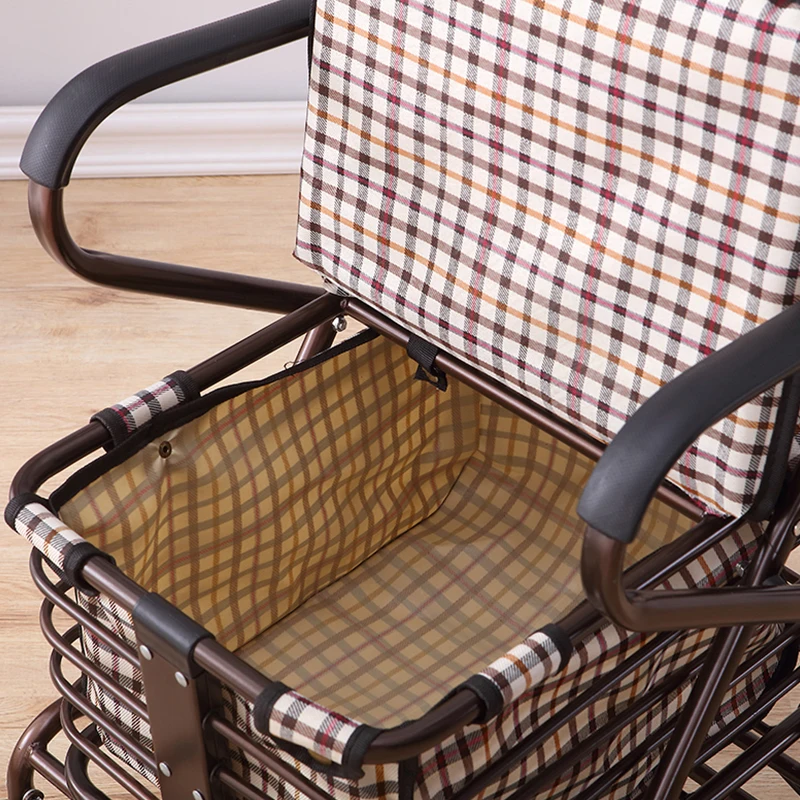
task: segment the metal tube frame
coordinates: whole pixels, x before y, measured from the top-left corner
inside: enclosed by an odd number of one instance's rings
[[[344,311],[402,343],[409,335],[377,313],[356,302],[326,294],[189,371],[201,388],[211,385],[294,338],[326,324]],[[415,722],[382,732],[372,743],[364,763],[384,763],[404,760],[419,754],[474,720],[479,712],[478,702],[472,692],[462,690]],[[596,457],[601,448],[580,432],[451,356],[440,354],[436,365],[588,455]],[[105,433],[95,422],[49,448],[25,464],[12,483],[12,494],[34,491],[47,479],[104,443]],[[612,597],[638,596],[630,588],[641,593],[657,578],[661,580],[687,558],[677,545],[659,551],[625,575],[621,575],[623,548],[607,548],[596,551],[598,570],[610,569],[606,575],[616,592]],[[251,701],[268,683],[266,678],[208,639],[197,645],[194,656],[197,664]],[[105,560],[94,558],[85,563],[81,577],[129,611],[145,591]],[[664,484],[659,491],[660,498],[698,520],[690,550],[696,553],[743,521],[701,519],[697,507],[673,487]],[[766,538],[768,546],[761,548],[760,567],[749,582],[751,586],[764,579],[765,565],[778,566],[800,508],[795,491],[795,501],[777,513]],[[601,614],[584,606],[571,616],[569,627],[574,636],[603,623]],[[652,630],[698,627],[696,608],[688,602],[684,613],[670,616],[669,624],[646,628]],[[689,599],[706,604],[717,591],[738,599],[734,602],[738,614],[741,596],[777,590],[717,589]],[[712,717],[716,710],[715,697],[704,699],[703,707]],[[734,652],[727,669],[735,670],[739,660]],[[714,677],[714,686],[724,686],[723,674]],[[82,750],[95,760],[93,744]],[[742,651],[747,641],[742,636],[735,644]],[[682,593],[650,592],[664,598]],[[594,540],[590,533],[587,537],[588,553]],[[596,602],[590,581],[588,596]],[[74,610],[51,598],[69,613]],[[799,590],[778,590],[785,595]],[[691,760],[683,753],[684,762]]]

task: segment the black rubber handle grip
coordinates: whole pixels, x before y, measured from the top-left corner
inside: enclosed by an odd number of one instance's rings
[[[310,28],[310,0],[278,0],[268,5],[130,49],[92,65],[67,83],[49,102],[37,120],[25,144],[20,165],[23,172],[33,181],[54,190],[67,186],[76,157],[90,134],[111,113],[131,100],[155,89],[307,35]]]
[[[578,513],[587,523],[608,537],[627,543],[634,539],[646,509],[657,488],[681,455],[704,431],[742,405],[800,369],[800,304],[796,304],[696,364],[662,387],[635,412],[608,446],[592,473],[579,502]]]

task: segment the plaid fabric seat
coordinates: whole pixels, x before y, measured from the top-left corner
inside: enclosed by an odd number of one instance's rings
[[[763,0],[711,4],[685,0],[652,0],[573,3],[541,0],[458,0],[444,6],[431,0],[318,0],[296,255],[326,277],[335,289],[362,299],[444,349],[463,358],[602,440],[609,440],[642,402],[678,373],[794,302],[797,297],[800,145],[797,129],[800,10],[796,4]],[[765,394],[702,435],[671,473],[671,479],[712,510],[737,516],[751,505],[760,482],[780,392]]]

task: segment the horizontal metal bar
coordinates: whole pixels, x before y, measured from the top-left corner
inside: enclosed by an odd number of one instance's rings
[[[452,796],[451,800],[469,800],[499,780],[520,763],[578,714],[607,693],[622,680],[650,659],[667,648],[679,638],[680,632],[654,637],[650,642],[643,646],[632,656],[600,678],[593,682],[589,688],[559,711],[541,724],[527,737],[516,743],[489,767]]]
[[[82,672],[104,688],[103,689],[144,722],[149,722],[146,705],[121,685],[115,682],[94,663],[69,644],[80,636],[81,629],[79,624],[63,635],[56,630],[52,617],[53,604],[45,598],[40,611],[40,626],[47,641],[54,649]],[[69,638],[73,631],[77,634]]]
[[[785,753],[777,753],[769,762],[767,766],[775,772],[796,792],[800,795],[800,763],[795,759]],[[742,749],[746,749],[755,745],[761,738],[752,731],[747,731],[740,734],[735,738],[733,743]]]
[[[64,214],[63,189],[52,189],[31,180],[28,189],[28,203],[32,226],[45,251],[55,260],[80,277],[91,282],[123,290],[280,313],[293,312],[326,292],[321,287],[280,281],[262,277],[223,272],[87,250],[79,246],[71,236]]]
[[[65,775],[65,765],[45,749],[39,748],[35,748],[30,752],[28,760],[30,764],[37,773],[43,777],[65,795],[69,796],[70,794]]]
[[[326,292],[298,310],[283,317],[187,371],[201,391],[206,389],[293,340],[312,328],[341,313],[341,299]],[[70,434],[36,454],[19,469],[12,480],[9,492],[11,498],[26,493],[35,493],[44,482],[109,442],[108,431],[96,420]]]
[[[296,769],[276,755],[254,742],[226,720],[216,714],[212,713],[207,716],[204,722],[204,726],[219,734],[246,753],[257,762],[280,778],[286,781],[310,800],[333,800],[330,794],[321,789],[307,779]]]
[[[94,744],[83,737],[77,729],[71,719],[70,705],[66,700],[62,706],[62,727],[65,734],[71,743],[80,750],[94,763],[102,769],[120,785],[138,800],[160,800],[154,794],[145,788],[114,762]]]
[[[758,718],[767,712],[770,707],[800,684],[800,669],[798,669],[778,684],[762,694],[756,703],[707,740],[700,752],[697,762],[704,762],[720,752],[739,736],[744,733],[755,724]]]
[[[702,669],[706,654],[702,652],[698,657],[678,671],[672,673],[617,716],[612,718],[602,727],[582,741],[578,746],[549,767],[543,770],[510,796],[508,800],[527,800],[532,797],[585,755],[598,747],[619,730],[683,683],[693,679]],[[755,653],[744,664],[740,665],[730,683],[731,688],[760,666],[768,656],[774,655],[791,642],[794,637],[788,630]],[[637,763],[623,759],[628,769],[620,770],[620,764],[615,765],[584,793],[587,798],[600,798],[615,782]],[[677,723],[677,717],[668,722],[638,749],[639,758],[668,739]],[[762,710],[773,702],[764,700],[759,706]],[[704,756],[699,762],[711,756]],[[585,800],[583,792],[580,799]]]
[[[707,782],[690,796],[694,800],[723,800],[768,764],[770,760],[800,739],[800,708],[783,720],[757,742],[722,768]]]
[[[271,800],[268,796],[251,785],[246,783],[228,769],[224,768],[217,768],[212,775],[212,779],[218,782],[229,789],[241,795],[248,800]]]
[[[47,577],[43,568],[43,557],[40,551],[32,549],[30,559],[30,569],[35,585],[45,597],[49,601],[66,613],[73,619],[103,642],[109,650],[135,667],[139,667],[139,662],[135,652],[129,645],[113,634],[63,593],[66,584],[55,585]]]
[[[65,677],[60,667],[61,657],[57,652],[52,652],[50,660],[50,674],[54,684],[58,690],[71,706],[100,727],[107,735],[116,740],[129,752],[154,772],[157,771],[154,755],[122,730],[115,721],[102,712],[74,687]]]
[[[717,772],[704,764],[698,764],[693,769],[690,775],[698,784],[703,785],[716,776]],[[756,800],[758,799],[743,789],[739,788],[727,795],[727,800]]]

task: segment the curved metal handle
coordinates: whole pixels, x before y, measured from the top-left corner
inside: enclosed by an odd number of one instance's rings
[[[52,190],[31,181],[29,185],[29,209],[33,227],[40,242],[49,255],[80,277],[95,283],[126,290],[280,313],[291,312],[326,294],[324,289],[314,286],[171,264],[104,253],[83,249],[71,238],[64,216],[62,189]]]
[[[308,0],[279,0],[275,3],[125,51],[89,67],[65,85],[45,107],[30,133],[22,155],[21,168],[30,178],[29,207],[34,229],[43,247],[54,259],[81,277],[98,284],[128,290],[282,313],[293,311],[325,293],[321,288],[102,253],[81,248],[70,236],[64,217],[62,191],[68,183],[76,159],[88,137],[103,120],[122,105],[150,90],[306,36],[310,25]]]
[[[21,170],[33,181],[52,190],[63,188],[68,184],[73,165],[86,140],[98,125],[116,109],[147,92],[306,36],[310,29],[309,0],[277,0],[277,2],[127,50],[94,64],[69,81],[49,102],[38,118],[26,142],[21,159]]]

